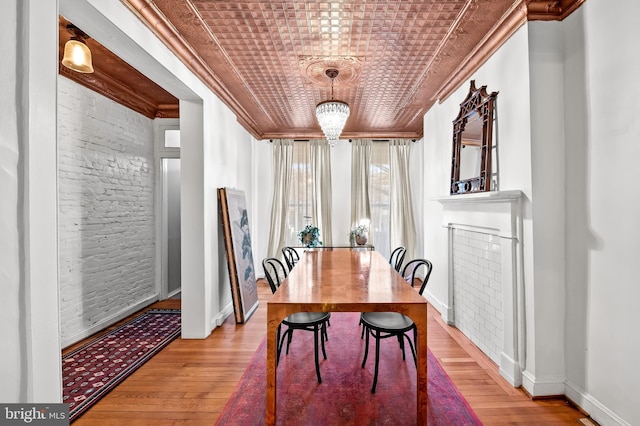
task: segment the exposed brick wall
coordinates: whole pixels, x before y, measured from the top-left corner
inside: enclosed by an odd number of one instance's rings
[[[152,120],[130,110],[63,77],[58,77],[58,168],[59,216],[58,221],[59,245],[61,328],[63,344],[68,344],[87,331],[114,318],[131,307],[155,295],[154,161]]]
[[[501,242],[499,237],[477,232],[460,229],[453,229],[453,272],[454,302],[454,319],[456,327],[460,330],[496,363],[500,365],[500,355],[503,345],[503,323],[501,263]]]

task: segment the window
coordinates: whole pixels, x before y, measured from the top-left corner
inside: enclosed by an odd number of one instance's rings
[[[287,234],[285,237],[285,245],[299,245],[297,234],[306,225],[311,223],[312,217],[312,183],[309,142],[301,141],[296,141],[293,145],[293,153],[291,182],[289,198],[289,205],[287,215]]]
[[[172,129],[167,129],[169,130],[165,130],[165,141],[164,146],[167,148],[180,148],[180,130]]]
[[[369,193],[371,213],[370,234],[376,249],[386,257],[390,255],[389,238],[390,214],[390,205],[389,142],[373,142],[372,147],[369,182]],[[296,234],[312,221],[312,183],[309,142],[301,141],[295,141],[293,148],[292,170],[285,240],[285,245],[295,246],[300,244]]]
[[[389,239],[390,209],[390,180],[389,167],[390,163],[389,154],[389,143],[376,141],[372,145],[371,161],[369,168],[370,172],[369,181],[369,191],[371,218],[370,231],[376,250],[388,259],[390,254]]]

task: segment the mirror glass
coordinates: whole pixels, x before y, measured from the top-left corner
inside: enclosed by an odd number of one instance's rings
[[[460,171],[460,180],[470,179],[480,175],[481,161],[481,140],[482,124],[477,111],[472,111],[468,116],[461,135]]]
[[[478,89],[472,80],[467,98],[460,105],[460,110],[458,116],[453,122],[453,144],[450,195],[487,191],[491,191],[492,149],[493,114],[497,92],[487,93],[485,85]]]

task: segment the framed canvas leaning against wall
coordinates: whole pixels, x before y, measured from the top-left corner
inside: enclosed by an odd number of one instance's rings
[[[245,323],[258,306],[258,299],[256,282],[247,209],[243,191],[226,188],[221,188],[217,190],[220,209],[221,223],[229,272],[231,290],[234,308],[236,323]]]

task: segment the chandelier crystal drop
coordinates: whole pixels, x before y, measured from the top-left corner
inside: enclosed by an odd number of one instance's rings
[[[326,101],[317,105],[316,110],[316,117],[325,135],[327,140],[331,146],[335,146],[337,142],[348,117],[350,113],[349,105],[340,101]]]
[[[331,68],[324,72],[331,80],[331,100],[326,101],[319,103],[316,107],[316,117],[330,146],[335,146],[339,138],[343,128],[350,113],[349,105],[345,102],[333,100],[333,81],[338,74],[338,70]]]

